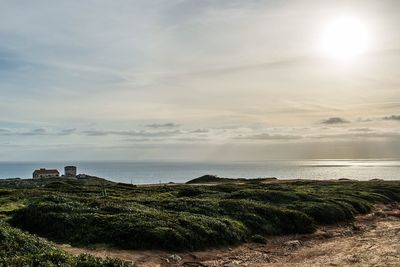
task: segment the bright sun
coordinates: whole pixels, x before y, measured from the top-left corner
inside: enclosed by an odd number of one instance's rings
[[[321,49],[324,54],[338,61],[347,61],[352,59],[366,51],[368,47],[369,41],[368,31],[362,21],[352,17],[343,17],[336,19],[327,24],[323,31],[321,41]]]

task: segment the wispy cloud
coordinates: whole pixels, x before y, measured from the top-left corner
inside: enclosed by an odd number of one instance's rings
[[[222,68],[209,68],[202,70],[195,70],[191,72],[181,73],[175,76],[185,77],[183,76],[190,77],[210,77],[227,75],[231,75],[237,73],[274,69],[284,68],[290,66],[299,66],[308,64],[312,62],[317,62],[316,58],[302,57],[294,57],[282,59],[266,62],[255,64],[250,64],[246,65],[244,64],[235,66],[231,66]]]
[[[349,121],[339,117],[332,117],[322,121],[321,123],[324,124],[340,124],[349,123]]]
[[[158,123],[148,124],[147,127],[152,128],[176,128],[180,126],[181,125],[171,122],[167,123]]]
[[[88,136],[101,136],[114,135],[127,136],[148,137],[165,137],[178,135],[182,132],[178,130],[164,131],[126,131],[106,130],[87,130],[80,132]]]
[[[0,135],[5,136],[67,136],[76,133],[76,129],[67,129],[52,131],[47,130],[49,129],[43,128],[35,128],[37,129],[28,130],[24,130],[12,129],[14,130],[8,129],[0,129]]]
[[[64,129],[59,132],[59,135],[69,135],[75,133],[76,133],[77,129],[76,128],[72,128],[70,129]]]
[[[384,117],[383,116],[383,120],[389,120],[396,121],[400,121],[400,115],[393,115]]]
[[[350,129],[349,130],[349,131],[354,132],[371,132],[374,130],[370,128],[352,128]]]
[[[260,133],[262,134],[246,135],[240,135],[234,138],[237,139],[258,140],[297,140],[302,138],[302,136],[296,135],[290,135],[278,134]]]
[[[173,139],[177,141],[188,142],[202,142],[209,141],[211,140],[207,138],[185,137],[181,137],[183,138],[179,138]]]
[[[211,131],[208,129],[197,129],[189,131],[192,133],[197,133],[195,134],[200,133],[208,133]]]
[[[345,133],[331,134],[327,134],[310,136],[307,138],[316,139],[346,139],[350,140],[363,139],[395,139],[400,138],[400,133],[394,132],[362,132],[358,133]]]
[[[20,131],[16,130],[0,130],[0,135],[7,136],[34,136],[47,135],[49,134],[46,129],[42,128],[36,128],[38,129]]]

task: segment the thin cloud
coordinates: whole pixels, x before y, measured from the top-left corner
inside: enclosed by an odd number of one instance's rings
[[[370,128],[351,128],[353,129],[349,129],[349,131],[354,132],[370,132],[374,131]]]
[[[16,135],[21,135],[32,136],[45,135],[49,134],[47,130],[43,128],[40,128],[36,129],[30,131],[17,133],[13,133]]]
[[[357,122],[371,122],[377,119],[367,118],[359,118],[358,117]]]
[[[208,129],[198,129],[190,131],[190,133],[208,133],[211,131]]]
[[[182,138],[178,138],[174,139],[174,140],[186,142],[201,142],[210,141],[210,139],[206,138],[194,138],[188,137],[184,137]]]
[[[394,132],[363,132],[359,133],[354,133],[334,134],[327,134],[321,135],[309,136],[309,138],[314,139],[352,139],[350,140],[359,139],[378,139],[376,138],[383,139],[395,139],[400,138],[400,133]]]
[[[47,129],[43,128],[37,128],[37,129],[21,131],[14,130],[14,131],[6,129],[0,129],[0,135],[5,136],[63,136],[70,135],[76,132],[76,129],[66,129],[59,131],[48,131]]]
[[[132,142],[158,142],[164,140],[162,139],[143,138],[130,138],[128,139],[124,139],[121,141]]]
[[[350,122],[342,118],[338,117],[332,117],[322,121],[321,123],[324,124],[341,124],[348,123]]]
[[[62,135],[70,135],[76,132],[77,130],[76,128],[72,128],[70,129],[64,129],[62,130],[57,134]]]
[[[389,120],[396,121],[400,121],[400,115],[390,115],[392,116],[383,117],[383,120]]]
[[[146,126],[150,128],[175,128],[180,127],[180,125],[175,123],[169,122],[171,123],[166,123],[160,124],[156,123],[147,125]]]
[[[263,134],[248,135],[246,136],[240,135],[234,138],[237,139],[258,140],[297,140],[302,138],[302,136],[298,135],[291,135],[275,134],[261,133]]]
[[[253,71],[271,69],[278,68],[282,68],[290,66],[301,66],[307,64],[311,62],[316,62],[316,60],[312,58],[308,57],[292,57],[288,58],[283,59],[270,61],[257,64],[246,64],[229,67],[215,68],[211,69],[197,70],[190,72],[182,73],[175,76],[185,76],[192,77],[190,76],[208,77],[212,77],[230,74],[240,73],[244,71]]]
[[[100,136],[117,135],[124,136],[145,137],[167,137],[171,136],[178,135],[182,132],[178,130],[168,131],[159,131],[155,132],[143,131],[113,131],[93,130],[89,130],[80,132],[88,136]]]

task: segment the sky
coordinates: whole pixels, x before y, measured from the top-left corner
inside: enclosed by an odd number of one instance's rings
[[[0,0],[0,161],[68,160],[114,160],[235,161],[279,159],[344,158],[400,158],[400,15],[400,0],[328,1],[228,0],[114,0],[59,0]],[[340,18],[350,18],[360,23],[367,36],[363,49],[358,55],[339,59],[325,53],[321,43],[330,26]],[[350,32],[349,38],[358,35]],[[333,42],[335,50],[340,45]]]

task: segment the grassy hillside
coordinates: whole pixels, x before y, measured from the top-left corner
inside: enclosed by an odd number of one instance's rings
[[[118,260],[112,259],[103,260],[87,255],[82,255],[78,257],[75,257],[64,252],[58,249],[51,243],[46,240],[24,232],[18,229],[14,228],[3,222],[0,222],[0,266],[5,266],[14,267],[24,266],[49,267],[53,266],[64,267],[69,267],[73,266],[80,267],[123,267],[128,265]]]
[[[195,185],[135,186],[91,178],[82,180],[59,179],[55,180],[27,181],[19,180],[0,182],[0,216],[14,226],[53,240],[78,245],[89,245],[99,243],[130,249],[157,249],[190,250],[235,244],[251,240],[262,241],[267,235],[278,235],[294,233],[309,233],[314,231],[317,224],[328,224],[350,220],[357,214],[369,212],[373,204],[400,201],[400,181],[387,182],[381,181],[360,182],[352,181],[331,181],[327,182],[313,181],[269,182],[253,180],[249,182],[242,180],[238,183],[231,180],[225,183]]]

